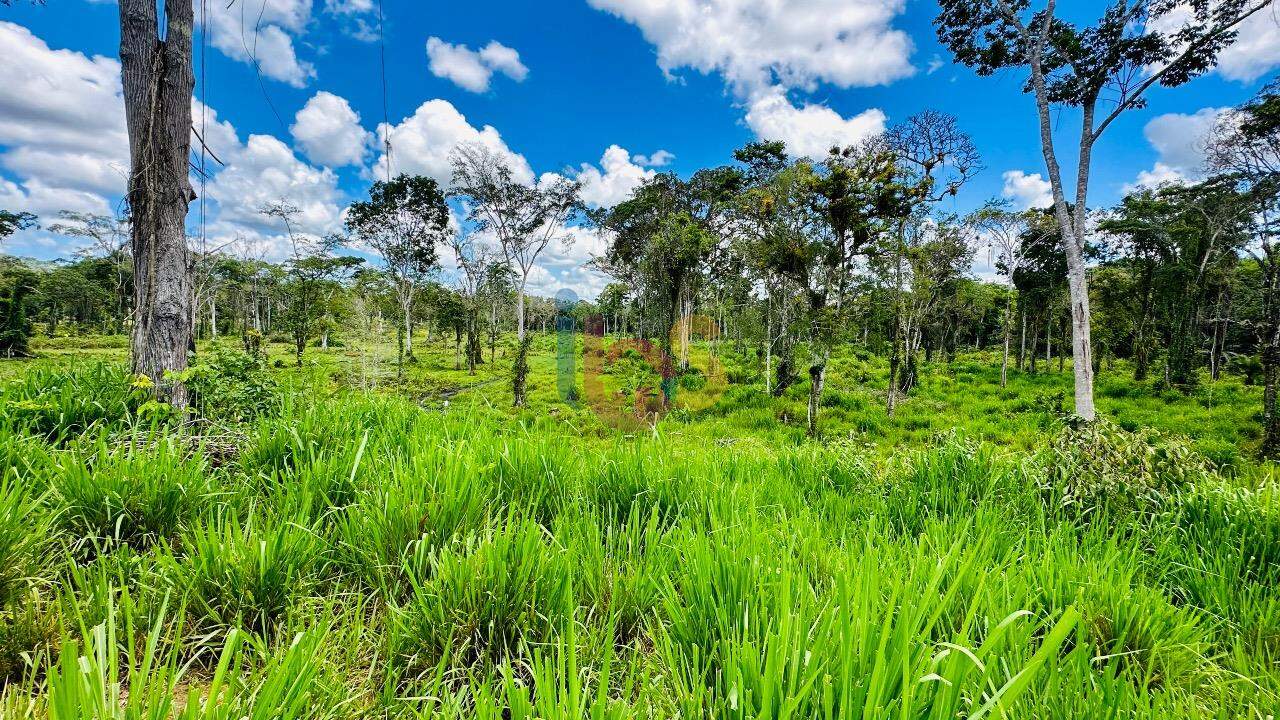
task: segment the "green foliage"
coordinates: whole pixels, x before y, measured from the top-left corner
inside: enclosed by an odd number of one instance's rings
[[[201,416],[215,421],[243,422],[274,410],[277,405],[278,384],[267,371],[265,356],[217,346],[208,354],[199,356],[198,361],[178,376],[191,394],[191,404]]]
[[[48,542],[47,533],[48,518],[40,510],[40,499],[32,497],[27,493],[22,483],[8,478],[0,478],[0,612],[10,606],[14,599],[25,592],[28,582],[44,571],[39,561]]]
[[[1181,493],[1190,489],[1212,472],[1208,464],[1185,441],[1147,430],[1133,432],[1122,429],[1102,418],[1092,423],[1069,424],[1058,434],[1047,453],[1045,489],[1051,501],[1076,514],[1083,515],[1109,510],[1155,512],[1162,510]]]
[[[86,552],[99,548],[126,544],[138,548],[148,547],[162,540],[175,538],[184,528],[213,506],[218,481],[198,449],[193,449],[180,437],[142,434],[118,445],[105,434],[99,435],[79,449],[62,455],[51,481],[50,503],[56,508],[55,525],[76,547]]]
[[[883,359],[836,349],[825,410],[830,436],[821,443],[804,439],[804,386],[776,399],[766,394],[750,359],[738,359],[751,384],[730,386],[717,402],[632,437],[609,431],[560,405],[544,338],[530,356],[530,412],[507,413],[508,387],[499,381],[451,396],[450,407],[343,388],[342,357],[318,356],[314,367],[264,372],[277,384],[274,409],[202,439],[204,422],[139,427],[134,415],[92,421],[90,434],[52,433],[22,422],[0,422],[0,563],[9,607],[0,611],[0,715],[17,718],[68,717],[350,718],[811,717],[1257,717],[1280,705],[1280,498],[1272,468],[1235,451],[1256,437],[1256,390],[1231,377],[1168,400],[1131,381],[1126,367],[1100,376],[1100,405],[1116,421],[1086,428],[1059,425],[1069,374],[1012,372],[1001,389],[997,356],[964,355],[952,363],[923,364],[917,392],[888,417],[882,405]],[[408,380],[456,389],[468,376],[452,371],[452,347],[424,346]],[[1198,454],[1202,448],[1232,461],[1225,475]],[[682,387],[678,401],[709,391]],[[35,362],[65,373],[53,357]]]
[[[160,562],[170,585],[188,602],[188,612],[196,626],[204,630],[215,631],[243,628],[256,633],[270,632],[298,599],[314,590],[318,571],[323,569],[322,544],[313,529],[285,520],[270,522],[255,517],[242,524],[234,515],[224,515],[196,525],[182,536],[177,555],[171,552],[162,556]]]
[[[522,644],[547,642],[559,621],[573,611],[568,598],[568,570],[562,551],[548,544],[543,529],[532,523],[514,522],[510,525],[468,537],[429,554],[420,564],[421,569],[410,576],[414,591],[409,601],[394,610],[392,637],[395,656],[409,672],[436,667],[443,657],[463,667],[496,662],[518,651]]]
[[[11,422],[31,432],[58,439],[86,432],[93,426],[115,427],[130,423],[147,398],[145,388],[135,385],[134,379],[119,365],[96,363],[82,368],[66,370],[50,368],[35,368],[21,378],[0,389],[0,405]]]

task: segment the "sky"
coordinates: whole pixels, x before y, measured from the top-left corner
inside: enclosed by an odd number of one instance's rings
[[[581,180],[585,202],[598,207],[617,203],[648,176],[668,170],[686,176],[700,168],[731,162],[733,149],[756,139],[784,140],[795,155],[821,156],[832,143],[852,143],[929,108],[949,112],[974,139],[986,168],[941,210],[963,212],[1000,197],[1021,208],[1049,202],[1034,107],[1015,71],[979,78],[937,43],[931,23],[938,7],[930,0],[381,0],[362,0],[196,0],[194,122],[209,149],[189,225],[208,245],[278,259],[288,250],[282,226],[258,212],[263,204],[284,199],[299,208],[301,230],[320,235],[341,229],[343,209],[388,170],[382,137],[391,137],[390,170],[449,180],[449,152],[460,143],[483,143],[504,156],[526,182],[552,172]],[[44,226],[9,237],[0,252],[43,259],[72,256],[79,246],[47,230],[59,211],[109,213],[119,210],[128,160],[118,62],[118,9],[113,0],[50,0],[0,9],[0,57],[8,78],[0,84],[0,209],[34,212]],[[1095,151],[1090,206],[1106,206],[1139,185],[1192,180],[1202,171],[1200,140],[1222,110],[1245,101],[1280,70],[1280,10],[1269,9],[1249,20],[1213,72],[1179,88],[1153,90],[1147,108],[1127,113],[1109,128]],[[591,299],[609,280],[584,266],[605,248],[602,238],[582,227],[569,227],[563,234],[573,242],[550,246],[530,279],[530,292],[551,296],[563,286]],[[1084,22],[1100,11],[1104,3],[1062,0],[1059,15]],[[1055,114],[1056,132],[1068,140],[1076,118],[1066,111]]]

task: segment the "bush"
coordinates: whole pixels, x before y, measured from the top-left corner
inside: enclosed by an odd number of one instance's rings
[[[218,346],[207,355],[199,357],[196,364],[181,373],[180,377],[191,393],[191,407],[203,417],[216,421],[243,422],[272,411],[278,404],[278,385],[267,371],[265,356]]]
[[[1047,473],[1041,485],[1049,501],[1072,514],[1083,515],[1103,510],[1154,512],[1166,507],[1180,493],[1191,488],[1196,481],[1214,473],[1210,465],[1183,439],[1165,436],[1151,429],[1135,431],[1125,430],[1100,417],[1092,423],[1070,423],[1057,436],[1044,456]]]

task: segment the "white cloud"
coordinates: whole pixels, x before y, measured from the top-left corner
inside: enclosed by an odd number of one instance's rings
[[[649,167],[663,167],[669,164],[676,156],[672,153],[664,149],[660,149],[650,155],[637,154],[632,157],[632,162],[638,165]]]
[[[65,188],[49,186],[39,179],[29,179],[20,185],[11,181],[0,178],[0,207],[7,210],[29,212],[38,216],[41,223],[47,223],[61,211],[66,211],[109,214],[111,209],[106,199],[95,193],[69,190]]]
[[[505,157],[517,180],[524,183],[533,183],[534,175],[526,159],[509,148],[496,129],[488,125],[478,129],[469,124],[465,117],[450,103],[441,99],[434,99],[423,103],[412,115],[389,129],[392,148],[391,173],[421,174],[432,177],[444,186],[450,185],[452,172],[449,157],[454,148],[461,144],[480,144]],[[370,173],[375,177],[383,177],[386,173],[387,161],[385,154],[378,159]],[[378,138],[385,137],[386,125],[379,125]]]
[[[791,87],[812,88],[819,80],[843,87],[881,85],[909,75],[914,71],[908,60],[913,47],[908,34],[891,26],[894,19],[903,12],[905,0],[588,0],[589,4],[637,26],[648,41],[656,47],[659,65],[666,74],[685,66],[704,73],[719,72],[742,96],[776,83]]]
[[[602,255],[607,249],[607,241],[593,229],[577,226],[567,226],[561,233],[570,241],[564,244],[555,242],[548,246],[541,256],[529,280],[528,293],[552,298],[562,288],[572,288],[582,299],[594,299],[611,280],[605,275],[589,268],[586,264],[595,256]]]
[[[1245,83],[1256,80],[1280,65],[1280,16],[1280,6],[1273,4],[1270,8],[1261,11],[1244,22],[1240,28],[1236,41],[1221,53],[1217,70],[1224,78]]]
[[[426,50],[429,61],[429,68],[433,75],[447,79],[470,92],[484,92],[488,90],[491,78],[495,72],[500,72],[519,82],[527,78],[528,70],[520,61],[518,52],[494,40],[479,51],[475,51],[462,44],[453,45],[434,36],[427,39]]]
[[[23,26],[0,21],[0,57],[4,57],[8,79],[0,85],[0,165],[12,174],[12,179],[0,179],[0,209],[31,212],[46,219],[62,210],[107,213],[112,209],[112,199],[124,192],[128,166],[128,144],[125,128],[118,61],[102,56],[89,57],[76,51],[53,49]],[[15,247],[50,246],[58,242],[38,230],[26,230],[11,239]]]
[[[634,163],[628,151],[616,145],[612,145],[603,152],[600,162],[600,168],[584,162],[575,178],[582,183],[580,198],[589,205],[597,207],[610,207],[628,198],[635,187],[656,174],[654,170],[642,167],[643,163]]]
[[[217,112],[194,101],[193,116],[211,148],[226,165],[221,167],[211,161],[206,164],[213,176],[203,189],[208,205],[209,221],[206,230],[210,247],[224,246],[234,238],[242,238],[257,255],[273,260],[285,259],[290,251],[289,241],[279,220],[261,215],[262,205],[284,201],[298,208],[294,230],[306,236],[320,236],[339,229],[344,198],[337,186],[338,177],[331,169],[314,167],[300,160],[283,141],[271,135],[251,135],[243,144],[231,123],[219,119]]]
[[[1182,184],[1199,178],[1204,172],[1206,142],[1209,134],[1217,124],[1224,113],[1230,112],[1230,108],[1204,108],[1192,114],[1167,113],[1153,118],[1144,126],[1143,135],[1157,153],[1157,160],[1152,169],[1140,172],[1134,183],[1124,187],[1125,192],[1130,192],[1139,187],[1156,187],[1163,184]]]
[[[325,7],[327,12],[338,15],[352,15],[370,12],[373,8],[373,0],[325,0]]]
[[[210,44],[228,57],[251,65],[256,64],[263,76],[297,87],[303,87],[315,74],[314,66],[298,58],[294,45],[294,35],[303,34],[311,17],[311,0],[250,0],[235,3],[211,2],[208,6],[208,30],[210,34]]]
[[[1047,208],[1053,204],[1053,200],[1050,183],[1042,177],[1040,173],[1029,174],[1019,170],[1012,170],[1002,173],[1003,183],[1002,196],[1011,200],[1019,210],[1035,208]]]
[[[886,116],[881,110],[872,108],[847,119],[826,106],[807,103],[799,107],[793,105],[781,88],[776,88],[760,94],[751,101],[745,121],[759,139],[784,141],[791,154],[818,159],[824,157],[832,146],[853,144],[884,131]]]
[[[341,211],[341,195],[337,188],[337,177],[331,170],[314,168],[299,160],[282,140],[270,135],[251,135],[245,144],[236,149],[227,164],[207,186],[208,198],[217,203],[217,222],[224,226],[234,224],[254,231],[273,232],[280,230],[278,222],[262,216],[260,210],[263,205],[284,200],[299,209],[295,230],[320,235],[337,230]]]
[[[351,107],[346,99],[322,90],[312,97],[296,114],[294,123],[290,128],[292,135],[307,157],[318,164],[331,167],[363,164],[373,135],[360,125],[360,116]]]
[[[928,63],[926,70],[926,75],[931,75],[943,67],[945,63],[939,55],[935,54]]]
[[[1239,25],[1235,41],[1220,52],[1214,72],[1229,80],[1245,83],[1253,82],[1280,65],[1280,6],[1273,5],[1258,12]],[[1148,24],[1149,30],[1171,35],[1183,28],[1191,18],[1190,6],[1180,5]]]
[[[482,60],[495,71],[501,72],[517,82],[521,82],[528,76],[528,69],[521,61],[517,51],[496,41],[490,41],[479,53]]]

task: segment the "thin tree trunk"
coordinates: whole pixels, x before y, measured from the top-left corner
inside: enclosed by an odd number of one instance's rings
[[[186,369],[188,347],[192,338],[192,283],[185,229],[188,204],[194,197],[188,177],[192,92],[195,84],[192,69],[192,0],[165,0],[165,40],[161,39],[156,0],[120,0],[121,41],[119,54],[131,163],[127,194],[131,216],[131,243],[134,267],[134,323],[131,347],[132,371],[152,379],[157,396],[182,409],[187,405],[187,389],[165,376]]]
[[[411,304],[402,300],[402,306],[404,318],[404,327],[405,331],[404,338],[404,354],[408,357],[412,357],[413,352],[412,343],[411,305]]]
[[[1042,25],[1036,46],[1029,54],[1031,69],[1031,84],[1035,95],[1042,149],[1054,201],[1054,208],[1066,260],[1072,322],[1072,331],[1075,413],[1088,422],[1096,417],[1093,394],[1093,368],[1090,346],[1090,312],[1086,271],[1083,255],[1083,237],[1093,138],[1093,126],[1096,98],[1088,98],[1082,105],[1082,114],[1074,208],[1068,208],[1054,143],[1050,103],[1043,66],[1044,44],[1047,40],[1054,2],[1050,0],[1050,4],[1040,21]]]
[[[1004,328],[1003,351],[1001,370],[1001,388],[1007,387],[1007,375],[1010,353],[1010,346],[1012,330],[1012,315],[1014,302],[1012,291],[1010,293],[1007,304],[1005,316],[1003,324]]]

